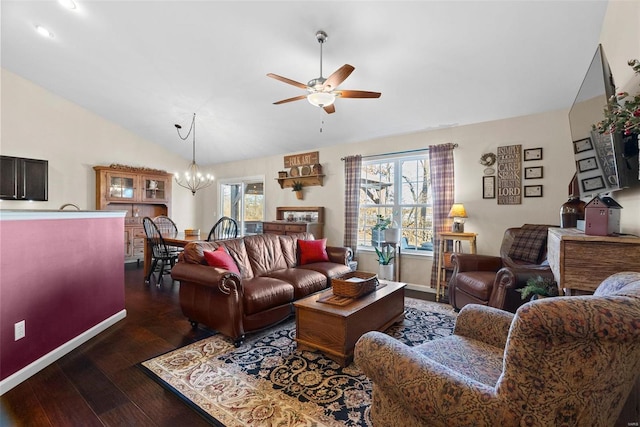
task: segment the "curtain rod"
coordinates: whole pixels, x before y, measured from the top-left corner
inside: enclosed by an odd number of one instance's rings
[[[391,155],[404,154],[419,152],[429,151],[429,148],[424,148],[422,149],[418,149],[401,151],[385,153],[377,154],[372,155],[362,156],[363,159],[367,158],[383,156]],[[458,147],[458,143],[454,143],[452,147],[457,148]],[[342,157],[341,159],[343,162],[346,158],[347,157]]]

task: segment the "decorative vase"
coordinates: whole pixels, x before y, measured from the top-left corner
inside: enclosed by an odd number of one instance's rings
[[[379,279],[386,280],[394,280],[394,275],[393,264],[389,264],[385,265],[381,264],[379,266],[379,271],[378,275]]]
[[[297,190],[299,191],[295,191],[296,197],[299,200],[303,200],[303,191],[301,190]]]
[[[398,228],[388,228],[384,230],[384,236],[385,242],[389,242],[398,243],[400,239],[400,229]]]
[[[585,202],[581,201],[578,197],[572,197],[566,202],[562,205],[560,210],[561,222],[561,228],[572,228],[577,226],[577,220],[584,220],[585,210]]]

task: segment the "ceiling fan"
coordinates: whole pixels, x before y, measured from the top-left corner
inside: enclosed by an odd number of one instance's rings
[[[355,69],[352,65],[346,64],[341,67],[332,74],[326,80],[322,75],[322,46],[329,36],[323,31],[318,31],[315,36],[320,44],[320,77],[310,80],[306,85],[302,83],[271,73],[267,74],[267,76],[302,89],[307,90],[308,94],[294,97],[274,102],[275,105],[301,100],[306,98],[312,105],[323,108],[326,112],[330,114],[335,112],[335,99],[339,97],[344,98],[379,98],[382,93],[376,92],[353,90],[338,90],[337,88]]]

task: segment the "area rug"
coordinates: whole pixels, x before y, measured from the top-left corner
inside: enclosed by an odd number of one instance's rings
[[[230,340],[220,335],[215,335],[143,362],[139,364],[149,375],[169,390],[175,393],[214,425],[231,427],[250,426],[370,426],[371,383],[354,363],[342,369],[337,363],[318,352],[296,350],[295,321],[291,320],[262,332],[248,335],[243,345],[235,348]],[[449,306],[405,297],[406,314],[404,321],[391,327],[385,332],[410,346],[452,334],[456,314]]]

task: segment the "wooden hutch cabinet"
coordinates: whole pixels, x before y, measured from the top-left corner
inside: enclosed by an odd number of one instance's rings
[[[312,233],[317,240],[323,238],[324,215],[324,207],[276,207],[276,221],[263,222],[263,233],[268,234],[278,234],[283,235],[304,232]]]
[[[112,165],[110,166],[95,166],[96,178],[96,209],[126,211],[124,231],[124,246],[125,262],[135,261],[139,262],[144,257],[145,235],[141,219],[146,216],[153,217],[160,215],[170,216],[171,204],[171,188],[173,175],[164,171],[146,168],[139,168],[122,165]]]

